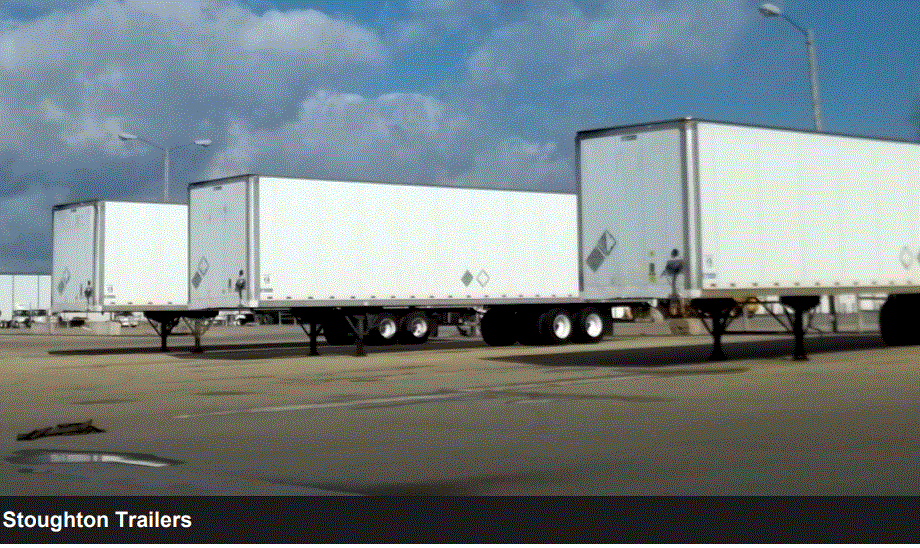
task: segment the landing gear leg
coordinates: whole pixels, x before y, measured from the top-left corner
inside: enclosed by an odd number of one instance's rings
[[[781,297],[781,303],[794,311],[793,326],[793,331],[795,340],[794,344],[793,359],[799,361],[807,361],[808,359],[805,351],[804,342],[804,328],[803,317],[804,313],[818,305],[820,298],[816,296],[798,296],[794,297]]]
[[[182,317],[194,337],[194,345],[192,351],[194,353],[203,353],[203,349],[201,343],[201,337],[209,330],[216,315],[216,311],[209,313],[205,313],[189,317]]]
[[[312,312],[308,312],[307,309],[292,309],[292,313],[297,323],[309,338],[310,342],[310,356],[318,356],[317,344],[317,340],[319,333],[319,325],[317,321],[317,314]],[[328,316],[322,316],[320,319],[325,330]],[[280,311],[279,313],[279,325],[280,323]]]
[[[691,306],[700,312],[701,316],[710,318],[711,322],[711,327],[707,325],[703,322],[713,337],[713,345],[711,354],[709,358],[710,361],[724,361],[728,359],[723,350],[721,341],[722,337],[725,332],[727,327],[735,317],[734,312],[738,309],[739,305],[734,299],[726,298],[715,298],[711,299],[692,299]]]
[[[357,357],[363,357],[367,355],[365,348],[365,337],[368,332],[367,326],[369,322],[368,316],[365,312],[353,317],[348,315],[344,316],[356,334],[355,347]]]
[[[180,317],[175,315],[151,312],[144,312],[145,317],[161,339],[161,351],[165,352],[168,350],[167,343],[167,339],[174,329],[180,323]]]
[[[357,319],[357,325],[356,332],[357,336],[356,345],[356,356],[361,357],[366,356],[365,343],[364,338],[365,340],[367,318],[365,314],[360,314]]]

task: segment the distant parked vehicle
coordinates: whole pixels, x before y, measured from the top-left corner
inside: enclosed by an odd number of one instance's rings
[[[0,324],[4,327],[12,327],[12,320],[14,313],[22,310],[45,309],[50,307],[51,286],[51,276],[43,273],[0,273]]]
[[[239,325],[256,324],[256,316],[252,313],[242,313],[236,314],[233,318],[233,323]]]
[[[130,327],[134,328],[138,327],[139,322],[137,317],[133,314],[129,313],[122,313],[124,314],[119,314],[116,318],[122,327]]]
[[[32,310],[18,309],[13,312],[13,315],[9,325],[14,328],[28,328],[35,323],[45,323],[47,320],[48,311],[44,309],[34,309]]]

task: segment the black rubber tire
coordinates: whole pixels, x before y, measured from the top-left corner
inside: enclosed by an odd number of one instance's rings
[[[424,312],[419,310],[410,312],[401,318],[399,324],[399,342],[406,344],[422,344],[426,342],[432,334],[435,321]],[[416,327],[420,327],[420,322],[424,322],[426,327],[423,334],[419,335]]]
[[[561,308],[555,308],[541,314],[539,319],[540,337],[540,343],[550,345],[559,345],[564,344],[570,341],[576,329],[574,320],[570,312]],[[567,321],[569,326],[568,333],[560,337],[556,330],[556,321]]]
[[[902,346],[916,344],[917,335],[910,319],[910,315],[915,304],[920,300],[914,295],[890,295],[880,309],[879,318],[880,335],[887,346]]]
[[[604,335],[608,332],[611,322],[599,309],[589,306],[581,309],[577,312],[574,318],[574,329],[572,337],[573,342],[584,343],[596,343],[602,340]],[[601,323],[601,330],[597,334],[595,322],[599,320]]]
[[[508,311],[501,308],[490,308],[482,317],[480,325],[480,331],[484,342],[491,346],[508,346],[512,345],[516,342],[517,336],[515,327],[516,315],[514,312]]]
[[[375,316],[374,323],[374,327],[370,332],[365,339],[368,345],[380,345],[382,346],[395,344],[399,338],[399,333],[400,319],[394,314],[390,312],[383,312]]]
[[[542,316],[547,311],[532,309],[528,310],[526,309],[518,312],[516,320],[517,341],[524,345],[533,346],[545,344],[543,337],[542,320]]]
[[[356,339],[356,334],[343,315],[334,315],[326,318],[322,323],[323,333],[328,344],[336,346],[353,344]]]

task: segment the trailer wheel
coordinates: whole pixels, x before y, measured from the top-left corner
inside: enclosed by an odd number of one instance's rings
[[[400,322],[399,333],[400,342],[407,344],[421,344],[427,341],[431,335],[434,322],[425,312],[419,311],[414,311],[403,317]]]
[[[384,312],[377,315],[374,324],[374,328],[369,335],[368,340],[368,344],[383,345],[394,344],[398,339],[400,324],[399,319],[393,314],[388,312]]]
[[[517,340],[523,345],[531,346],[544,344],[542,324],[542,318],[545,310],[524,309],[518,312],[516,320]]]
[[[563,344],[569,341],[574,331],[574,322],[569,312],[560,308],[555,308],[544,313],[539,317],[540,337],[540,343],[556,345]]]
[[[514,312],[510,312],[499,308],[490,308],[483,316],[480,323],[480,331],[484,342],[491,346],[509,346],[514,344],[517,338],[515,324],[516,316]]]
[[[323,333],[326,339],[327,344],[335,346],[352,344],[356,338],[354,331],[343,315],[334,315],[326,318],[321,322]]]
[[[916,338],[912,331],[909,316],[911,309],[918,299],[913,295],[890,295],[880,309],[879,318],[880,335],[887,346],[902,346],[912,344]]]
[[[575,317],[575,329],[573,335],[573,340],[577,342],[588,343],[595,343],[601,340],[606,330],[607,324],[604,316],[597,308],[591,307],[586,307],[579,310]]]

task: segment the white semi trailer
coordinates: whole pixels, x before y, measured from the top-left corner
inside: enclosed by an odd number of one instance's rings
[[[143,312],[161,336],[164,350],[167,336],[183,317],[199,317],[188,311],[187,243],[188,209],[185,204],[95,200],[55,206],[52,211],[52,285],[50,289],[51,310],[60,313],[79,313],[91,318],[102,318],[108,313]]]
[[[804,358],[802,314],[816,305],[820,295],[866,292],[891,294],[881,313],[882,336],[890,345],[912,342],[908,312],[920,291],[920,147],[915,144],[876,139],[686,119],[578,132],[576,194],[329,181],[248,175],[189,185],[189,308],[202,313],[234,308],[286,308],[310,328],[313,351],[320,328],[333,344],[356,340],[362,354],[365,334],[378,342],[424,342],[440,312],[486,309],[480,328],[488,345],[599,340],[610,320],[611,305],[656,299],[687,298],[702,315],[712,319],[713,359],[722,359],[721,338],[741,299],[761,295],[778,295],[795,313],[795,357]]]
[[[604,327],[603,313],[578,298],[576,195],[569,193],[536,192],[332,181],[250,175],[192,184],[189,191],[189,309],[288,309],[304,324],[310,324],[313,343],[320,325],[329,343],[363,343],[365,334],[375,343],[420,343],[427,340],[438,317],[448,312],[467,312],[481,306],[504,312],[509,304],[529,328],[513,329],[501,314],[488,312],[480,325],[484,339],[491,344],[510,344],[519,339],[561,342],[571,339],[598,340]]]
[[[916,341],[913,309],[920,301],[920,145],[906,142],[689,119],[578,132],[577,139],[580,227],[585,240],[602,231],[608,231],[618,243],[605,261],[592,264],[585,245],[581,246],[582,297],[592,299],[633,298],[668,298],[675,292],[713,320],[714,358],[722,358],[719,340],[740,301],[756,296],[779,295],[785,305],[795,310],[796,357],[803,358],[801,315],[816,305],[820,296],[848,293],[884,293],[890,295],[880,313],[880,331],[887,344],[906,344]],[[680,270],[674,287],[661,281],[661,271],[669,263]]]
[[[14,327],[25,327],[35,321],[46,321],[50,304],[50,276],[46,273],[0,273],[0,325]]]

